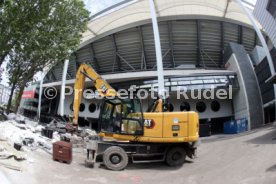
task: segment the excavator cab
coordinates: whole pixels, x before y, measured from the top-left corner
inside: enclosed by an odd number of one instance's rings
[[[112,98],[114,99],[105,99],[104,103],[102,105],[99,118],[99,124],[101,132],[109,134],[119,134],[132,135],[136,136],[139,135],[143,135],[144,130],[143,129],[144,127],[143,122],[143,114],[140,100],[135,98],[133,99],[124,99],[117,97]]]

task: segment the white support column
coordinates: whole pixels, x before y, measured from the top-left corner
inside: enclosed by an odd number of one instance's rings
[[[264,48],[267,58],[271,74],[271,78],[275,76],[275,70],[272,58],[268,47],[262,33],[261,34],[261,30],[258,28],[257,23],[254,17],[249,11],[243,4],[241,1],[242,0],[236,0],[236,1],[242,9],[249,19],[255,30],[261,42],[263,48]],[[273,84],[274,90],[274,97],[276,101],[276,84]],[[275,111],[276,109],[276,102],[275,104]],[[276,117],[276,112],[275,115]]]
[[[159,91],[158,93],[160,97],[164,99],[165,97],[164,77],[163,66],[162,56],[162,52],[161,48],[159,31],[156,14],[155,3],[154,5],[154,0],[149,0],[151,16],[153,29],[154,35],[155,47],[157,63],[158,84]]]
[[[65,60],[63,69],[62,82],[61,86],[60,99],[60,115],[63,116],[64,114],[64,108],[65,92],[65,85],[67,73],[68,68],[69,60]]]

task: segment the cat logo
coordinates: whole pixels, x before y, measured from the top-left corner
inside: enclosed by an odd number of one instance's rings
[[[100,87],[102,93],[106,94],[108,90],[106,86],[105,86],[103,83]]]
[[[151,119],[145,119],[144,121],[144,125],[145,127],[150,129],[154,127],[155,125],[154,121]]]

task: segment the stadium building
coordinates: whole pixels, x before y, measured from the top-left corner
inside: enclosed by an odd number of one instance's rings
[[[274,121],[274,91],[272,85],[264,82],[271,74],[267,72],[268,66],[261,44],[249,20],[240,7],[235,1],[222,0],[155,0],[155,7],[160,35],[164,71],[165,87],[170,93],[170,110],[175,111],[199,111],[200,123],[210,123],[213,134],[223,132],[223,123],[230,120],[247,119],[249,129],[259,127],[266,123]],[[33,112],[37,113],[42,122],[49,122],[52,115],[59,115],[67,119],[72,112],[73,94],[63,96],[62,89],[66,86],[73,86],[77,68],[82,62],[90,65],[116,89],[127,89],[134,85],[140,89],[148,89],[157,85],[156,57],[153,30],[149,4],[148,0],[125,0],[106,9],[92,16],[88,26],[88,30],[84,33],[79,49],[72,54],[72,59],[68,62],[61,62],[49,70],[41,82],[33,85],[31,95],[21,101],[20,111],[26,115],[31,113],[32,109],[27,107],[29,103],[37,106]],[[215,90],[224,89],[233,95],[231,99],[176,99],[176,90],[179,86],[189,90],[196,89],[206,89],[215,88]],[[97,129],[97,120],[99,113],[101,100],[90,99],[83,99],[80,109],[80,125],[88,125]],[[53,99],[47,99],[43,94],[50,87],[55,87],[58,95]],[[141,100],[145,111],[153,99],[148,98]],[[275,52],[268,36],[263,33],[271,52]],[[85,87],[89,89],[93,87],[91,82],[88,78]],[[36,103],[30,103],[30,98],[34,101]],[[41,96],[41,102],[39,98],[39,92]],[[252,8],[250,4],[245,5]]]

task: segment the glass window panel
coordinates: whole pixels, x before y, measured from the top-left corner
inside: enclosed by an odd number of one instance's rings
[[[192,83],[189,81],[179,81],[178,84],[181,85],[188,85]]]
[[[192,83],[190,84],[200,84],[204,82],[201,80],[194,80],[190,82]]]

